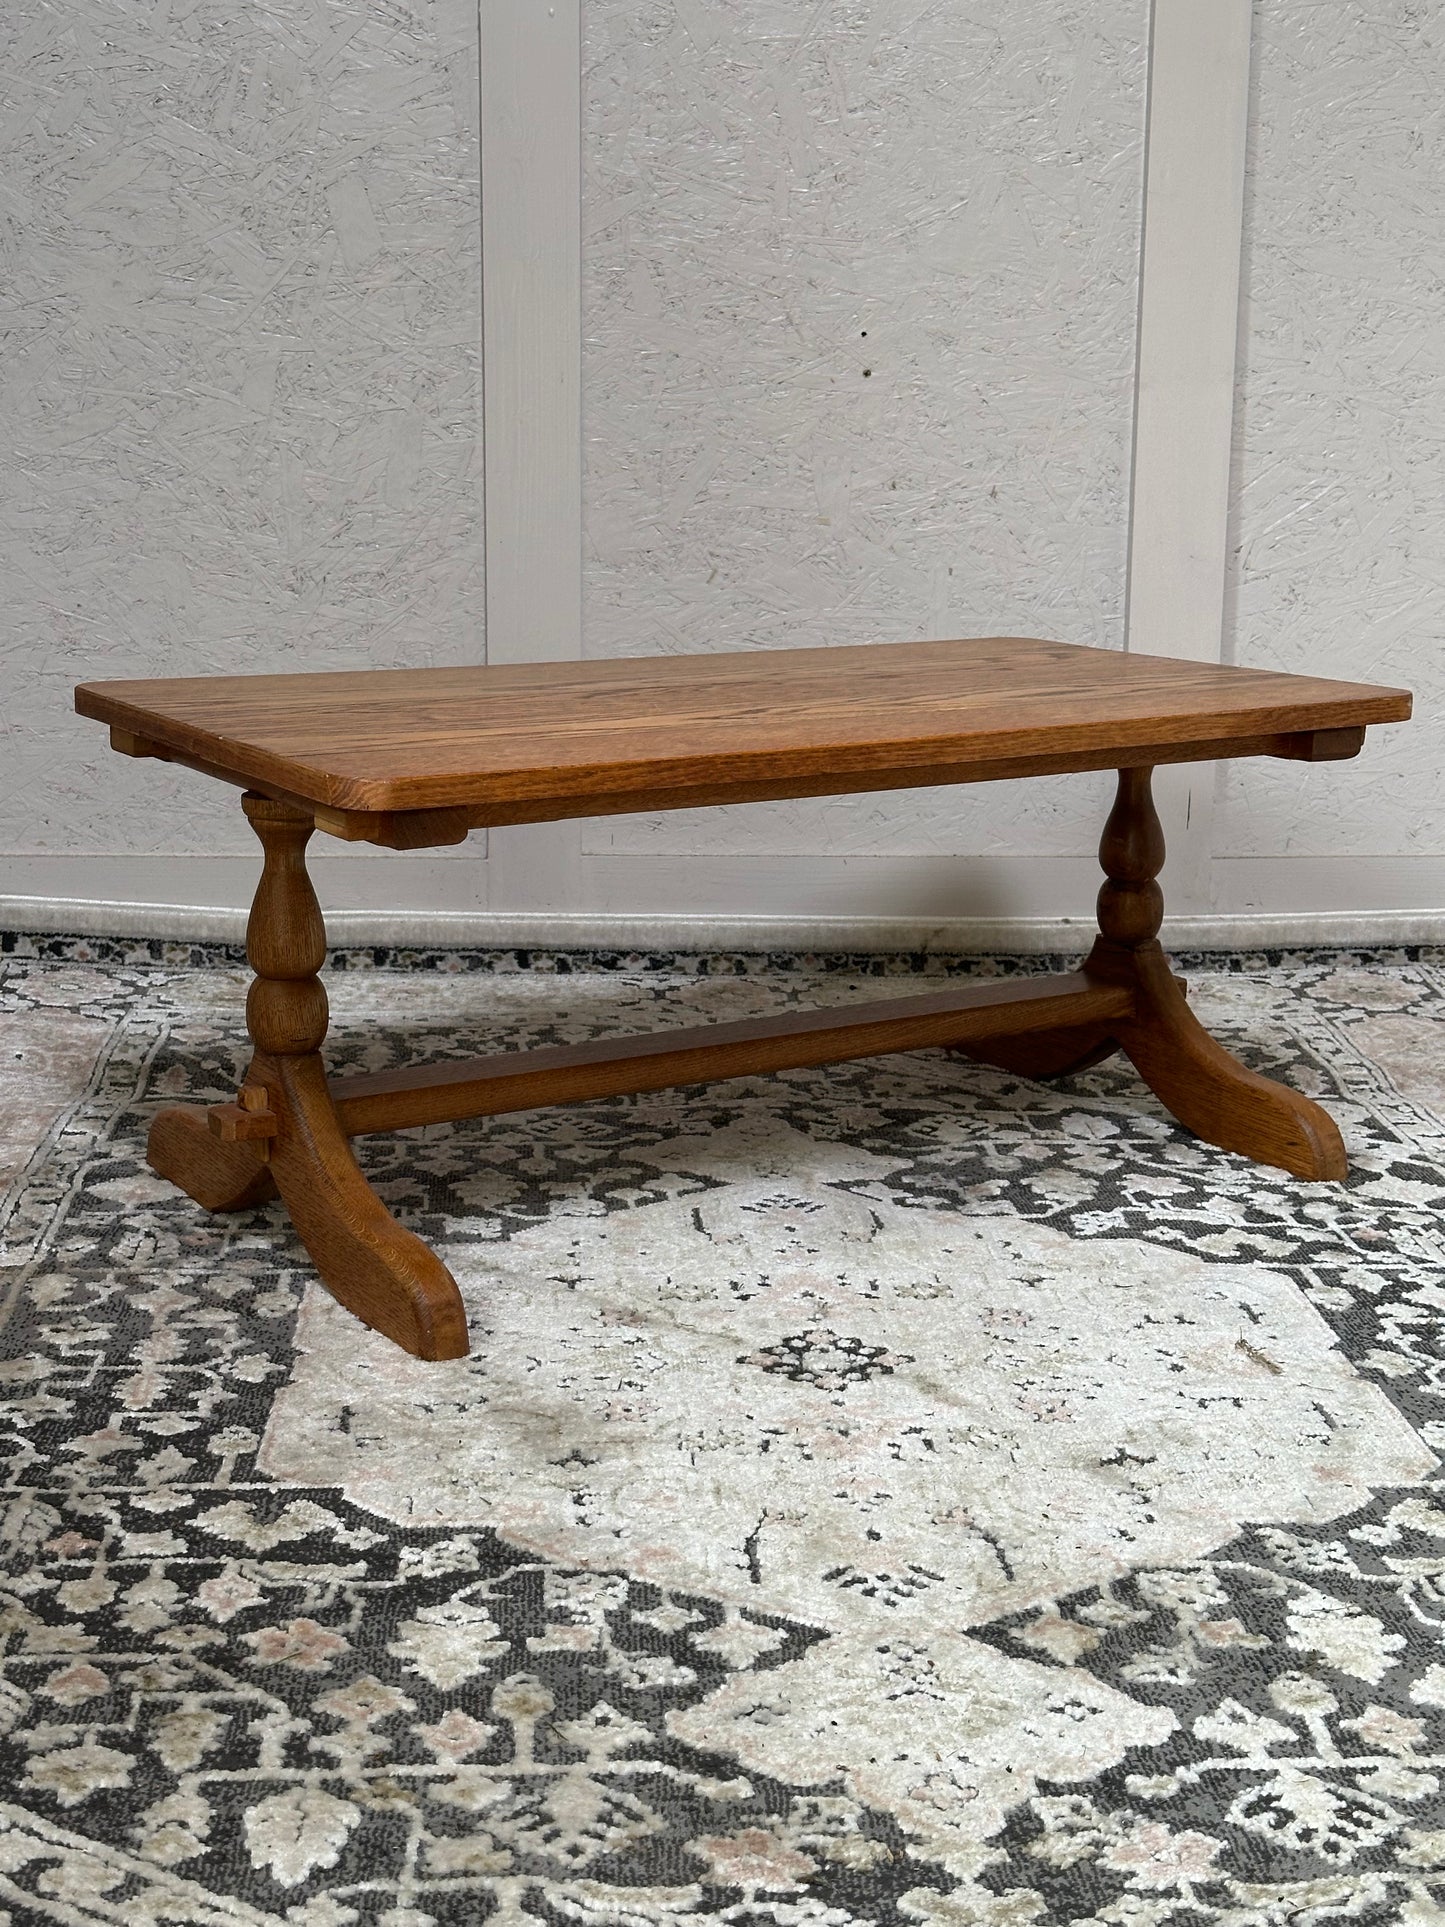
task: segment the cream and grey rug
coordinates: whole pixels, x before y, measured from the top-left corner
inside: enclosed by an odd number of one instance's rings
[[[145,1169],[144,1127],[158,1102],[229,1097],[242,1065],[243,965],[221,952],[17,937],[0,963],[0,1153],[5,1165],[0,1760],[0,1923],[295,1923],[297,1927],[684,1927],[687,1922],[984,1927],[1445,1923],[1445,1384],[1445,953],[1195,959],[1196,1007],[1245,1060],[1323,1098],[1343,1124],[1354,1167],[1346,1186],[1309,1186],[1201,1146],[1165,1117],[1121,1059],[1047,1087],[928,1053],[362,1141],[361,1158],[387,1203],[442,1251],[469,1299],[474,1356],[425,1366],[361,1329],[316,1286],[278,1208],[211,1219]],[[350,956],[333,975],[333,1060],[357,1069],[875,995],[908,961],[474,956]],[[1041,964],[928,963],[930,973],[1038,968]]]

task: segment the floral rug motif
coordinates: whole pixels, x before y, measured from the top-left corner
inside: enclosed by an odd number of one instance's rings
[[[472,1357],[425,1366],[362,1329],[315,1282],[279,1207],[211,1219],[144,1166],[145,1124],[160,1103],[229,1098],[244,1062],[244,964],[221,949],[12,937],[0,962],[1,1317],[0,1924],[181,1922],[346,1927],[937,1923],[939,1927],[1282,1927],[1288,1922],[1445,1927],[1445,1365],[1445,954],[1303,954],[1187,959],[1195,1008],[1244,1060],[1323,1099],[1344,1128],[1353,1170],[1344,1186],[1306,1185],[1203,1146],[1170,1121],[1120,1058],[1059,1084],[1033,1084],[935,1051],[363,1140],[358,1154],[382,1197],[452,1265],[470,1310]],[[878,995],[877,976],[1008,974],[1050,961],[349,954],[332,968],[332,1062],[359,1070]]]

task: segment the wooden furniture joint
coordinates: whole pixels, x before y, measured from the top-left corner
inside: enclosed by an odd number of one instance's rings
[[[243,788],[242,806],[263,849],[262,871],[248,926],[250,1066],[234,1103],[160,1110],[148,1136],[149,1163],[211,1211],[244,1210],[279,1194],[324,1283],[361,1319],[423,1359],[467,1352],[466,1314],[454,1279],[429,1247],[392,1217],[363,1176],[349,1145],[357,1135],[931,1047],[1028,1076],[1059,1077],[1121,1050],[1178,1121],[1205,1140],[1308,1179],[1341,1179],[1347,1167],[1339,1130],[1322,1106],[1240,1064],[1196,1020],[1160,946],[1164,843],[1149,784],[1156,764],[1259,755],[1323,762],[1357,755],[1369,725],[1409,717],[1406,691],[1006,637],[949,642],[454,670],[177,679],[81,685],[77,710],[110,725],[116,750],[175,762]],[[305,863],[314,830],[405,851],[460,841],[475,826],[984,780],[1099,768],[1118,771],[1116,800],[1103,830],[1097,938],[1078,971],[973,983],[878,1002],[330,1079],[320,1057],[328,1022],[323,919]]]

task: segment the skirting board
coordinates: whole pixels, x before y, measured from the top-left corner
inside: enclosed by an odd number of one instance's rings
[[[333,947],[372,946],[453,949],[601,950],[610,952],[763,953],[1041,954],[1085,950],[1093,934],[1093,918],[959,918],[930,921],[883,917],[679,916],[487,912],[387,912],[330,911],[326,926]],[[1445,910],[1401,911],[1368,910],[1321,913],[1248,914],[1165,917],[1164,941],[1175,950],[1212,951],[1445,943]],[[0,932],[236,943],[244,941],[246,913],[236,908],[28,896],[0,896]]]

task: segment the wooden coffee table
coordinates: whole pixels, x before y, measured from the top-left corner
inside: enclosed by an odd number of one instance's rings
[[[237,786],[265,857],[248,928],[250,1067],[234,1104],[159,1112],[147,1141],[150,1165],[212,1211],[243,1210],[279,1193],[323,1281],[360,1318],[423,1359],[457,1358],[468,1350],[464,1306],[451,1274],[426,1244],[395,1221],[361,1174],[348,1140],[360,1134],[936,1045],[1023,1074],[1058,1076],[1121,1049],[1176,1118],[1207,1141],[1313,1180],[1346,1175],[1337,1126],[1315,1102],[1242,1066],[1195,1021],[1161,948],[1163,837],[1149,791],[1152,765],[1258,755],[1322,762],[1356,755],[1367,726],[1410,716],[1406,691],[1007,638],[565,664],[100,682],[76,690],[79,713],[109,724],[117,750],[178,763]],[[1098,939],[1078,972],[950,987],[889,1001],[329,1080],[320,1053],[328,1023],[323,919],[304,864],[313,830],[402,850],[456,843],[480,826],[1108,768],[1119,770],[1118,796],[1102,833]]]

